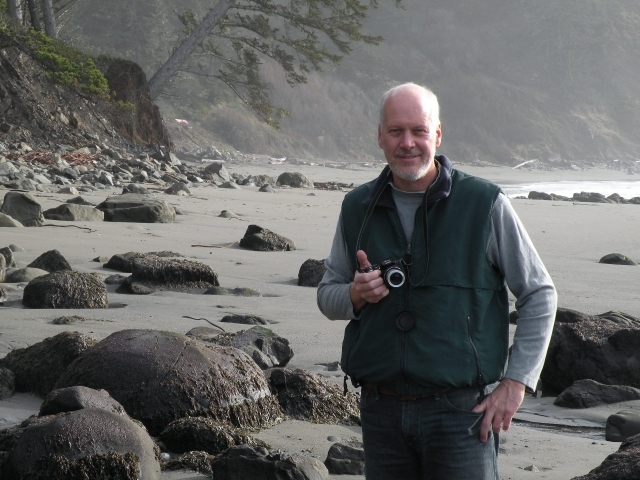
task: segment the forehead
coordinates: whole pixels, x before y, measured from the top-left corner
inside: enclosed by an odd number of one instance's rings
[[[389,97],[386,101],[384,107],[384,125],[401,123],[426,124],[430,124],[430,107],[424,96],[414,91],[401,91]]]

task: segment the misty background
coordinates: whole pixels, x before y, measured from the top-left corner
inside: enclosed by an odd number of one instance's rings
[[[553,164],[609,165],[616,161],[633,162],[640,157],[640,104],[636,93],[640,91],[640,4],[635,0],[535,0],[486,0],[480,3],[457,0],[403,0],[403,8],[397,8],[388,0],[369,12],[364,32],[386,38],[379,46],[358,44],[339,66],[326,65],[322,73],[309,73],[308,83],[290,88],[279,66],[265,59],[262,71],[264,79],[272,85],[271,99],[276,106],[291,110],[291,117],[282,119],[280,132],[267,125],[241,104],[224,84],[202,76],[183,74],[173,80],[158,101],[168,126],[179,144],[195,148],[214,144],[232,147],[243,152],[283,156],[315,157],[359,161],[381,159],[376,137],[379,96],[389,87],[408,80],[431,87],[440,99],[444,141],[440,151],[456,162],[482,161],[512,166],[534,158]],[[191,8],[199,19],[213,6],[210,0],[78,0],[59,32],[63,39],[92,54],[104,53],[137,61],[150,78],[183,37],[182,26],[176,14]],[[189,127],[174,120],[187,119]]]

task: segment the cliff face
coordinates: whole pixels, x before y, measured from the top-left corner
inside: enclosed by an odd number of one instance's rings
[[[171,141],[165,130],[157,107],[144,94],[145,81],[140,85],[125,79],[135,77],[135,68],[124,69],[113,67],[113,90],[118,92],[118,98],[125,102],[130,102],[137,108],[123,107],[94,95],[88,95],[71,86],[57,84],[48,79],[47,70],[25,53],[14,47],[0,48],[0,141],[6,144],[26,142],[33,148],[45,148],[62,144],[73,146],[85,145],[89,141],[105,141],[114,146],[123,146],[134,143],[171,145]],[[127,62],[130,68],[134,62]]]

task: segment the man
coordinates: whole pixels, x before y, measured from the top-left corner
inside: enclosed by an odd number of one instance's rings
[[[508,428],[528,389],[534,390],[543,365],[555,315],[557,298],[553,283],[511,205],[495,184],[457,171],[445,156],[435,154],[443,139],[437,98],[429,89],[411,83],[396,86],[382,96],[377,140],[388,164],[379,177],[346,195],[324,277],[318,288],[318,306],[329,319],[350,319],[343,342],[341,366],[355,386],[362,386],[360,404],[367,479],[499,479],[497,465],[498,433]],[[507,286],[515,296],[519,318],[508,368],[509,330],[509,307]]]

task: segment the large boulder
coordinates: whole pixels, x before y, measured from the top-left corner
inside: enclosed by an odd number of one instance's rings
[[[638,480],[640,477],[640,463],[638,460],[640,457],[640,435],[636,435],[623,442],[619,447],[618,451],[608,456],[601,465],[592,470],[586,475],[575,477],[571,480]]]
[[[30,194],[10,191],[6,193],[0,212],[11,217],[26,227],[41,226],[45,223],[41,205]]]
[[[604,385],[593,380],[584,379],[574,382],[571,386],[560,393],[554,402],[555,405],[568,408],[588,408],[600,405],[609,404],[633,400],[640,400],[640,389],[627,386],[617,385]]]
[[[92,206],[82,205],[69,203],[65,203],[53,208],[49,209],[43,212],[44,218],[49,220],[70,221],[104,221],[104,214],[105,213]]]
[[[99,204],[96,208],[104,212],[104,220],[114,222],[162,223],[172,223],[175,219],[175,210],[168,202],[144,195],[132,194],[122,194],[124,195],[110,197],[103,202]]]
[[[212,180],[224,181],[222,182],[231,180],[231,176],[227,170],[221,162],[213,162],[208,165],[204,168],[205,173],[209,174],[213,176]]]
[[[306,188],[313,189],[314,187],[313,183],[305,176],[301,173],[295,172],[283,172],[277,179],[277,185],[282,186],[287,186],[297,188]]]
[[[608,441],[621,442],[640,434],[640,413],[636,410],[622,410],[608,417],[606,422],[605,435],[605,439]]]
[[[567,309],[558,309],[552,336],[542,372],[541,378],[546,390],[560,392],[569,387],[577,380],[590,379],[606,385],[626,385],[640,389],[640,324],[640,320],[627,314],[616,312],[610,312],[593,316]]]
[[[170,423],[160,434],[160,438],[170,452],[183,453],[190,451],[203,451],[213,455],[219,454],[236,445],[245,445],[267,447],[265,443],[248,435],[243,430],[217,422],[209,418],[197,417],[186,417]]]
[[[10,397],[14,395],[15,389],[15,375],[12,371],[5,367],[0,367],[0,401]]]
[[[167,251],[159,251],[157,252],[150,252],[146,253],[134,252],[129,252],[122,254],[117,254],[110,257],[107,263],[104,264],[103,267],[129,273],[133,272],[133,260],[137,258],[149,257],[150,256],[165,258],[170,257],[182,257],[183,255],[175,252]]]
[[[69,263],[59,251],[54,249],[44,253],[28,265],[28,267],[44,270],[51,273],[53,272],[73,269]]]
[[[293,241],[285,237],[275,233],[269,230],[253,224],[248,226],[244,236],[239,243],[240,247],[256,251],[289,251],[296,250],[296,246]]]
[[[225,333],[217,336],[212,339],[215,344],[226,346],[231,346],[244,351],[253,359],[260,368],[264,370],[274,367],[284,367],[295,354],[289,344],[288,340],[280,336],[271,330],[260,326],[257,326],[245,331],[241,331],[234,333]]]
[[[117,292],[122,293],[144,293],[155,290],[174,290],[185,291],[195,289],[207,289],[219,285],[218,277],[215,271],[208,265],[195,261],[180,259],[169,259],[151,256],[132,259],[132,274],[118,287]]]
[[[215,458],[211,463],[213,479],[238,480],[244,480],[248,479],[257,480],[324,480],[328,478],[328,472],[325,466],[316,458],[299,455],[290,455],[283,453],[266,454],[262,449],[244,445],[231,448],[221,455]]]
[[[310,421],[315,423],[360,425],[360,418],[356,395],[350,391],[345,395],[340,387],[324,378],[301,369],[292,370],[277,368],[270,371],[270,382],[275,391],[281,406],[287,415],[297,420]]]
[[[84,352],[97,343],[93,338],[76,332],[63,332],[28,347],[13,350],[0,360],[0,367],[8,368],[15,374],[15,389],[19,392],[31,392],[43,397],[53,390],[54,386],[60,377],[70,364]]]
[[[96,389],[104,389],[125,408],[130,416],[144,423],[152,435],[158,435],[170,422],[188,415],[208,417],[244,428],[272,425],[281,418],[282,413],[277,400],[271,393],[267,381],[259,368],[245,353],[233,348],[207,345],[181,334],[151,330],[124,330],[114,333],[100,342],[70,365],[58,382],[56,388],[81,385]]]
[[[84,273],[67,270],[63,270],[38,277],[30,281],[24,289],[23,298],[23,305],[28,308],[61,308],[72,309],[95,308],[108,308],[107,290],[103,281],[96,275],[89,273]]]
[[[298,286],[304,286],[317,287],[322,279],[326,269],[324,264],[324,260],[308,259],[300,267],[298,275]]]
[[[88,408],[68,413],[42,417],[32,422],[23,432],[5,463],[2,472],[2,478],[13,479],[64,480],[99,479],[144,480],[160,480],[160,459],[159,451],[150,436],[143,428],[127,417],[102,409]]]
[[[55,415],[55,414],[80,410],[86,408],[98,408],[112,412],[121,415],[126,415],[125,409],[104,390],[97,390],[82,386],[75,386],[53,390],[49,393],[40,407],[39,416]]]

